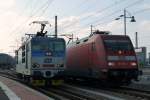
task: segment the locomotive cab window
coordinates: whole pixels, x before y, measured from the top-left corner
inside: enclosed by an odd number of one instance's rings
[[[79,41],[75,43],[77,44],[81,43],[79,42]]]
[[[87,42],[89,40],[87,39],[86,39],[82,42]]]
[[[42,41],[32,41],[32,49],[33,51],[40,50],[49,50],[53,51],[53,47],[52,42],[49,42],[45,40],[40,40]]]
[[[60,51],[64,51],[65,50],[64,43],[62,42],[54,42],[54,51],[57,51],[55,52]]]
[[[15,52],[16,56],[16,62],[18,65],[18,51]]]
[[[130,51],[134,49],[133,48],[131,42],[128,40],[104,40],[104,44],[107,50],[117,51],[120,50],[126,50]]]
[[[54,51],[64,51],[65,49],[64,45],[65,45],[63,41],[53,41],[49,42],[48,40],[44,40],[40,41],[33,41],[32,44],[32,50],[35,51],[39,50],[44,51],[42,50],[46,51],[49,50],[53,52]]]
[[[25,51],[25,45],[23,45],[22,48],[22,63],[25,63],[25,54],[26,56]]]

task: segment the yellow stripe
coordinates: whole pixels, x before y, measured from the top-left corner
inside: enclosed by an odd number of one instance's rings
[[[58,86],[64,83],[64,80],[52,80],[52,85],[57,86]]]

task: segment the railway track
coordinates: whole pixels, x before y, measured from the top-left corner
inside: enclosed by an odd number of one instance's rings
[[[65,97],[69,99],[67,100],[96,100],[91,97],[84,95],[86,94],[81,94],[80,92],[72,91],[68,89],[60,88],[50,88],[52,89],[47,89],[50,91],[57,94]]]
[[[113,89],[111,90],[119,93],[122,93],[127,95],[134,96],[136,98],[143,99],[150,100],[150,91],[146,91],[141,89],[139,89],[128,87],[119,87],[121,88]]]
[[[5,74],[7,73],[1,73],[0,72],[1,76],[14,80],[26,85],[27,86],[41,92],[50,97],[55,99],[56,100],[106,100],[106,96],[105,99],[103,96],[93,95],[92,93],[88,93],[86,90],[86,92],[76,87],[73,87],[65,85],[58,87],[53,87],[45,88],[35,87],[19,79],[18,79],[10,74],[11,73],[7,74],[9,73]]]
[[[132,99],[138,100],[142,100],[140,99],[145,100],[150,100],[150,90],[146,90],[139,88],[124,86],[120,87],[103,87],[95,85],[94,87],[94,85],[84,84],[80,84],[76,83],[78,84],[68,83],[71,85],[76,86],[80,88],[82,88],[96,92],[103,93],[111,95],[122,98],[126,100],[134,100]]]
[[[23,81],[16,78],[15,75],[11,75],[11,73],[0,72],[1,76],[17,81],[26,85],[36,90],[41,92],[50,97],[54,98],[56,100],[117,100],[134,100],[132,99],[141,100],[149,100],[150,98],[150,91],[146,91],[141,89],[139,89],[128,87],[110,88],[95,87],[87,86],[78,85],[72,84],[63,84],[62,86],[56,87],[52,87],[46,88],[35,87],[31,85],[24,82]]]
[[[11,73],[0,72],[1,76],[17,81],[27,86],[43,93],[50,97],[55,99],[56,100],[101,100],[105,99],[101,96],[100,96],[96,98],[90,93],[85,92],[80,90],[81,89],[69,87],[63,86],[65,85],[58,87],[53,87],[45,88],[35,87],[15,77],[15,75],[11,75]]]
[[[13,80],[25,85],[26,86],[30,87],[31,88],[44,94],[52,98],[54,98],[54,100],[67,100],[67,98],[65,98],[62,96],[60,96],[45,89],[42,88],[44,87],[36,87],[28,83],[23,81],[23,80],[17,78],[17,76],[12,74],[8,72],[0,72],[0,76]]]

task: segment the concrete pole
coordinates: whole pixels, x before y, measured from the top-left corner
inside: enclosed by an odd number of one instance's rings
[[[124,9],[124,35],[126,35],[126,9]]]
[[[55,16],[55,38],[57,38],[57,16]]]
[[[138,48],[138,32],[136,32],[135,35],[135,48]]]

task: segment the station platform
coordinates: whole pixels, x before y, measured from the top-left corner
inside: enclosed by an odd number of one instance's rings
[[[145,67],[141,68],[141,69],[143,73],[143,75],[150,75],[150,66]]]
[[[54,100],[54,99],[47,96],[39,92],[24,85],[13,80],[7,79],[9,78],[1,77],[0,75],[0,100]]]
[[[150,91],[150,67],[143,67],[145,68],[141,68],[141,69],[143,73],[143,74],[138,77],[139,81],[133,81],[133,84],[130,84],[131,87],[141,88],[142,89]]]
[[[1,86],[0,89],[0,99],[3,100],[9,100],[8,96],[3,92],[5,91],[1,89]]]

